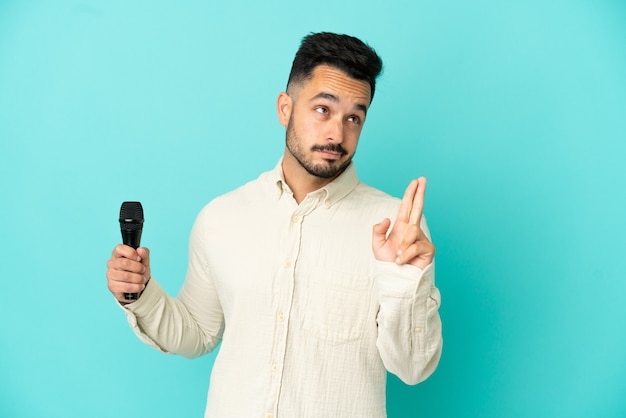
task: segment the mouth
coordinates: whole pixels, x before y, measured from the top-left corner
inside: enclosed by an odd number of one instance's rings
[[[324,159],[331,160],[335,160],[340,159],[343,155],[343,153],[330,151],[320,150],[315,151]]]
[[[338,143],[337,145],[315,146],[313,147],[312,151],[316,152],[322,158],[328,160],[337,160],[348,153]]]

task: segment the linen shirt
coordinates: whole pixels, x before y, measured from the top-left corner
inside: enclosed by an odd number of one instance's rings
[[[192,358],[205,354],[221,344],[211,375],[205,417],[216,418],[377,418],[386,416],[385,391],[387,369],[408,384],[419,383],[433,372],[439,360],[442,345],[441,324],[438,312],[440,294],[434,283],[434,268],[432,264],[425,269],[375,260],[372,249],[372,226],[386,218],[395,219],[401,201],[359,182],[353,163],[333,182],[310,194],[298,205],[284,179],[280,161],[275,169],[237,189],[210,202],[198,215],[191,232],[187,276],[177,298],[169,297],[153,278],[137,302],[125,306],[129,322],[140,339],[159,350]],[[424,219],[420,227],[429,235]]]

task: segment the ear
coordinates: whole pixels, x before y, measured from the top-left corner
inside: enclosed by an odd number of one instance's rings
[[[287,127],[290,119],[293,107],[293,102],[291,97],[285,92],[281,92],[278,97],[277,102],[277,112],[279,121],[282,126]]]

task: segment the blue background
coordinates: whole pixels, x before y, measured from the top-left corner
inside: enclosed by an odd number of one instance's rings
[[[0,417],[197,417],[202,416],[213,354],[191,361],[158,353],[137,341],[106,287],[105,263],[120,236],[117,218],[122,200],[141,200],[147,216],[142,243],[152,249],[153,273],[168,292],[176,294],[184,278],[188,235],[195,216],[206,202],[273,167],[284,148],[284,131],[275,118],[275,98],[284,87],[292,59],[301,38],[309,32],[326,30],[357,35],[376,48],[386,64],[355,160],[362,180],[399,197],[410,179],[423,174],[430,179],[425,211],[438,249],[437,283],[443,295],[444,354],[437,372],[424,383],[410,388],[391,376],[388,385],[388,417],[626,417],[626,191],[626,4],[622,1],[550,1],[441,0],[301,2],[14,1],[0,1],[0,204]]]

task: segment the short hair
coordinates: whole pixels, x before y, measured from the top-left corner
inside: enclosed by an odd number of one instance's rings
[[[312,33],[304,37],[294,59],[288,81],[287,88],[294,83],[298,83],[311,78],[315,68],[320,65],[327,65],[342,71],[352,78],[368,82],[371,88],[371,100],[373,100],[375,90],[376,80],[382,71],[382,61],[374,49],[357,38],[348,35],[325,32]]]

